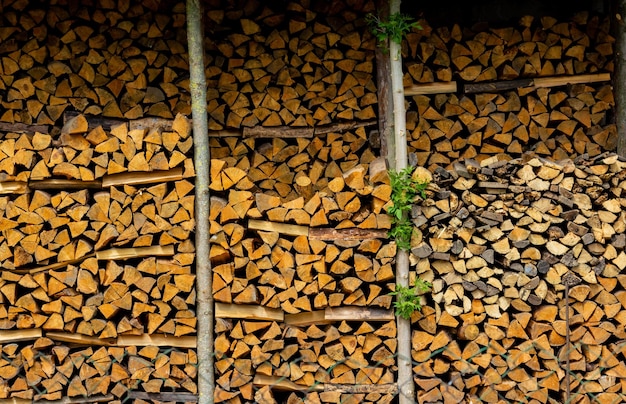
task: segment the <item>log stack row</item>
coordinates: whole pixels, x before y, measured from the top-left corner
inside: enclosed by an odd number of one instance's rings
[[[340,398],[354,400],[361,394],[365,402],[389,402],[393,397],[394,369],[395,365],[396,335],[395,321],[379,324],[367,322],[345,321],[329,324],[317,324],[297,326],[271,321],[239,320],[226,320],[218,319],[216,333],[216,402],[293,402],[279,397],[280,393],[264,390],[263,386],[292,391],[292,400],[296,398],[326,402],[336,402]],[[362,391],[358,394],[343,392],[339,389],[333,390],[328,386],[350,386],[361,385]],[[364,392],[371,386],[381,387],[378,391]]]
[[[220,303],[259,304],[265,307],[282,309],[288,313],[316,310],[343,305],[371,305],[389,307],[388,284],[393,281],[394,245],[385,243],[389,220],[383,208],[388,201],[390,190],[383,163],[383,175],[375,169],[381,161],[374,162],[373,153],[364,138],[365,129],[354,132],[334,133],[310,139],[212,139],[212,177],[211,231],[213,235],[211,258],[214,265],[214,296]]]
[[[136,347],[111,347],[61,345],[46,337],[42,337],[27,343],[7,343],[2,345],[3,359],[0,395],[3,398],[58,401],[64,399],[118,403],[128,400],[129,391],[139,391],[145,394],[157,394],[167,389],[176,389],[182,392],[180,402],[189,401],[189,397],[197,394],[197,386],[195,380],[197,369],[197,358],[195,350],[160,348],[156,346]]]
[[[6,132],[0,141],[3,152],[2,210],[1,227],[2,272],[0,280],[0,337],[3,342],[2,397],[42,400],[57,400],[68,397],[78,400],[159,400],[154,394],[182,393],[183,401],[194,401],[197,393],[195,344],[196,322],[193,230],[195,225],[193,184],[189,178],[194,175],[189,149],[192,143],[189,122],[181,115],[166,125],[160,120],[124,123],[111,127],[94,126],[81,115],[68,120],[58,135],[35,132]],[[33,335],[34,342],[24,342],[26,335]]]
[[[621,272],[626,266],[626,217],[623,211],[626,162],[614,155],[605,154],[554,163],[535,154],[508,162],[492,158],[479,163],[471,160],[456,163],[453,171],[438,170],[434,181],[441,187],[413,212],[419,230],[414,236],[411,260],[416,275],[433,282],[432,301],[413,320],[413,352],[415,378],[421,389],[416,397],[419,403],[464,399],[482,402],[517,402],[531,399],[541,403],[564,402],[568,382],[573,401],[617,402],[623,400],[621,386],[626,376],[626,359],[623,352],[626,279]]]
[[[131,5],[127,2],[108,1],[97,5],[61,1],[50,7],[21,2],[3,1],[0,40],[0,89],[8,95],[1,101],[0,121],[59,126],[64,110],[74,110],[87,114],[129,119],[153,116],[171,119],[178,113],[190,114],[190,105],[185,8],[184,2],[145,2]],[[375,42],[364,26],[363,15],[374,10],[372,0],[349,6],[341,3],[311,5],[307,2],[295,1],[279,5],[249,4],[245,7],[223,3],[212,6],[206,18],[206,75],[209,86],[210,129],[235,128],[257,126],[314,126],[340,120],[367,120],[375,117],[376,89],[373,63]]]
[[[613,70],[613,55],[614,39],[609,34],[609,21],[579,13],[571,22],[560,22],[548,17],[537,19],[523,17],[519,27],[495,29],[482,26],[475,31],[463,30],[457,25],[451,28],[429,28],[410,34],[407,40],[405,86],[423,83],[458,81],[458,92],[454,94],[418,95],[407,99],[411,102],[406,121],[410,132],[409,148],[417,154],[419,164],[433,169],[437,166],[449,168],[452,162],[460,158],[484,159],[496,155],[507,155],[517,159],[524,151],[533,150],[543,156],[559,160],[587,153],[593,156],[616,147],[616,130],[610,119],[614,101],[611,86],[607,83]],[[566,77],[578,84],[569,86]]]
[[[457,80],[468,83],[516,79],[520,78],[586,74],[613,70],[613,59],[615,40],[610,34],[610,20],[608,16],[591,15],[587,12],[579,12],[569,21],[561,21],[549,16],[539,17],[523,16],[516,27],[493,28],[485,24],[477,24],[469,30],[456,24],[451,27],[430,27],[427,21],[419,20],[422,29],[414,28],[403,44],[403,54],[406,66],[404,79],[406,85]]]
[[[172,118],[178,113],[189,113],[188,64],[186,59],[185,14],[184,2],[165,10],[158,2],[146,2],[132,5],[127,2],[110,1],[99,3],[97,8],[90,4],[73,4],[63,1],[51,6],[5,1],[3,5],[0,58],[2,62],[2,89],[8,96],[3,100],[1,121],[60,126],[62,115],[65,110],[76,110],[87,114],[132,119],[148,116]]]

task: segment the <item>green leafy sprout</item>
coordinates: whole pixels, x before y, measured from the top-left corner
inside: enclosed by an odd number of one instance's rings
[[[396,301],[394,303],[395,311],[396,315],[405,319],[410,319],[411,315],[416,311],[420,311],[422,307],[420,301],[421,299],[420,294],[429,290],[433,286],[429,282],[425,281],[418,277],[415,281],[415,286],[411,288],[396,284],[395,290],[389,294],[396,297]]]
[[[429,182],[421,182],[411,177],[412,169],[410,166],[398,172],[394,171],[390,171],[391,198],[392,206],[389,207],[388,212],[392,219],[392,226],[389,232],[389,236],[395,239],[398,248],[405,250],[409,250],[413,228],[413,224],[409,218],[409,213],[418,196],[425,200],[426,196],[425,191]]]
[[[409,32],[413,28],[421,29],[420,25],[417,21],[413,21],[412,17],[401,13],[393,13],[386,22],[372,14],[368,14],[365,18],[365,20],[371,33],[376,37],[379,43],[384,44],[388,38],[395,43],[400,44],[405,34]]]

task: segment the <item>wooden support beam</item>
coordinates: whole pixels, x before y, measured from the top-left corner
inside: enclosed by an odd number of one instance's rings
[[[317,311],[294,314],[286,314],[284,322],[289,325],[305,326],[315,324],[322,324],[341,321],[379,321],[383,322],[395,320],[394,311],[386,309],[369,307],[335,307]]]
[[[569,76],[563,76],[547,77],[500,81],[485,83],[479,83],[465,84],[462,91],[467,94],[474,93],[492,92],[505,91],[520,88],[546,88],[577,84],[582,84],[611,81],[611,77],[609,73],[598,73],[594,74],[589,74]]]
[[[255,320],[276,321],[283,322],[285,316],[282,310],[253,305],[248,305],[228,304],[216,302],[215,305],[215,318],[231,318]]]
[[[23,194],[29,192],[29,188],[27,182],[17,181],[9,181],[5,182],[0,182],[0,194]]]
[[[186,348],[193,349],[197,348],[197,340],[195,336],[188,336],[178,337],[155,334],[152,335],[146,334],[140,335],[124,335],[118,336],[116,344],[118,346],[152,346],[167,347]]]
[[[430,83],[417,84],[407,87],[405,87],[404,92],[405,96],[423,95],[436,94],[449,93],[453,93],[457,91],[457,83],[454,81],[450,82]]]
[[[21,123],[16,123],[0,122],[0,132],[23,133],[29,134],[42,133],[48,133],[49,131],[48,126],[42,125],[29,125]]]
[[[16,342],[32,340],[42,337],[42,329],[24,329],[22,330],[4,330],[0,331],[0,344],[14,343]]]
[[[183,175],[183,169],[180,167],[165,171],[139,172],[128,172],[103,176],[102,186],[106,188],[113,186],[126,185],[141,185],[166,182],[178,181],[184,178]]]
[[[198,396],[192,393],[176,392],[150,393],[139,391],[129,391],[126,395],[127,398],[133,400],[145,400],[151,402],[186,402],[184,403],[193,402],[198,402]]]
[[[175,252],[173,244],[166,246],[155,246],[132,248],[114,248],[106,250],[98,251],[95,253],[97,260],[111,260],[126,259],[146,257],[167,256],[172,256]]]

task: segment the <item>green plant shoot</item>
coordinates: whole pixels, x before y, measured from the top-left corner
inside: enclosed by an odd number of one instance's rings
[[[387,210],[392,219],[392,226],[389,232],[389,236],[395,239],[398,248],[409,251],[411,238],[413,230],[413,225],[408,214],[411,210],[418,196],[424,199],[426,198],[425,191],[429,183],[417,181],[411,177],[412,169],[410,166],[398,172],[390,171],[390,183],[392,190],[391,196],[392,206]]]
[[[368,14],[366,17],[366,22],[371,32],[377,39],[379,43],[384,44],[388,39],[399,45],[403,38],[412,28],[422,29],[418,22],[413,20],[410,16],[400,13],[395,13],[390,16],[388,21],[384,21],[372,14]]]
[[[432,286],[429,282],[425,281],[418,277],[415,281],[415,286],[411,288],[400,285],[396,285],[395,291],[389,294],[396,297],[394,304],[396,315],[405,319],[410,319],[411,315],[416,311],[420,311],[422,307],[420,301],[421,298],[419,294],[428,291]]]

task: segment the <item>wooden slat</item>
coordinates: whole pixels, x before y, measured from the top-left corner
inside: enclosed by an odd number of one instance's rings
[[[296,225],[281,223],[264,221],[252,219],[248,221],[248,227],[250,230],[273,231],[280,233],[294,236],[298,236],[302,235],[307,236],[309,235],[309,228],[305,226]]]
[[[315,391],[320,392],[325,390],[322,384],[317,384],[313,386],[309,387],[297,384],[286,379],[282,377],[273,376],[269,376],[261,374],[256,374],[253,381],[254,385],[259,386],[271,386],[271,388],[275,390],[290,391],[299,391],[304,392],[311,391]]]
[[[28,188],[32,189],[41,190],[70,190],[93,189],[102,189],[102,181],[98,180],[90,181],[75,180],[61,179],[48,179],[46,180],[30,181],[28,184]]]
[[[285,324],[302,326],[314,324],[321,324],[342,321],[392,321],[395,317],[393,311],[385,309],[362,307],[335,307],[317,311],[294,314],[285,314]]]
[[[108,188],[107,187],[123,185],[139,185],[177,181],[183,179],[183,169],[180,167],[165,171],[141,172],[128,172],[103,176],[102,187]]]
[[[21,330],[4,330],[0,331],[0,344],[11,343],[22,341],[33,340],[42,337],[42,329],[23,329]]]
[[[282,310],[253,305],[246,305],[228,304],[216,302],[215,305],[215,318],[232,318],[257,320],[276,321],[284,321],[285,314]]]
[[[197,348],[197,341],[195,336],[176,337],[163,335],[153,335],[143,334],[141,335],[128,335],[118,336],[116,344],[118,346],[155,346],[166,347],[189,348]]]
[[[0,194],[23,194],[29,192],[29,188],[27,182],[17,181],[9,181],[5,182],[0,182]]]
[[[457,91],[457,83],[454,81],[450,82],[432,83],[415,84],[411,86],[404,88],[405,96],[424,95],[432,94],[453,93]]]
[[[485,83],[473,83],[464,85],[463,90],[465,94],[476,93],[504,91],[519,88],[545,88],[562,86],[576,84],[580,84],[611,81],[610,73],[598,73],[596,74],[590,74],[570,76],[545,77],[530,79],[508,80]]]
[[[172,256],[175,252],[173,244],[168,246],[155,246],[136,248],[115,248],[96,252],[95,255],[98,260],[109,260],[124,259],[159,256]]]
[[[175,392],[153,393],[148,393],[140,391],[130,391],[125,395],[129,399],[137,399],[154,401],[165,402],[198,402],[198,396],[191,393]]]
[[[46,337],[58,342],[63,342],[81,345],[111,346],[116,345],[116,339],[103,339],[95,337],[92,337],[74,333],[58,332],[52,331],[44,333]]]

